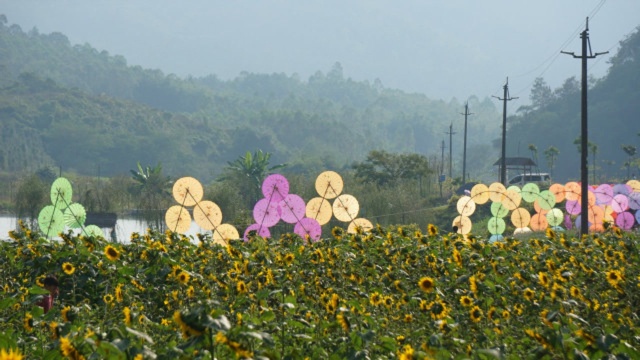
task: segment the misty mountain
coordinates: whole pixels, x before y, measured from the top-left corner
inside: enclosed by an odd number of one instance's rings
[[[92,48],[89,44],[73,45],[61,33],[41,34],[36,30],[25,32],[16,25],[9,25],[4,15],[0,19],[0,115],[2,119],[0,134],[10,144],[0,154],[0,171],[24,171],[47,165],[94,175],[97,168],[104,175],[123,173],[135,167],[137,161],[151,165],[161,162],[168,173],[177,175],[190,174],[208,179],[219,173],[226,163],[249,151],[259,149],[273,153],[273,162],[288,162],[291,170],[308,171],[343,168],[364,158],[371,149],[424,154],[431,157],[434,168],[441,162],[442,144],[450,124],[456,123],[453,150],[455,162],[462,151],[462,103],[455,100],[448,102],[431,100],[425,96],[386,88],[379,82],[355,81],[345,76],[338,62],[324,74],[321,70],[304,81],[296,75],[244,73],[232,80],[223,81],[214,76],[183,79],[154,70],[128,65],[125,58]],[[499,134],[499,116],[492,101],[471,96],[468,104],[476,114],[470,122],[469,149],[480,148],[486,153],[488,142]],[[495,159],[487,157],[467,163],[471,174],[488,174]]]

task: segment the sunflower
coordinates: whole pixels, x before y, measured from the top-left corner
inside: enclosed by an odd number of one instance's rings
[[[15,350],[11,349],[8,350],[4,349],[0,349],[0,359],[3,360],[20,360],[24,359],[24,357],[20,352],[19,350]]]
[[[482,319],[483,313],[479,306],[474,306],[469,312],[471,320],[476,323],[480,321]]]
[[[113,261],[117,260],[120,256],[120,252],[114,247],[110,245],[107,245],[104,250],[104,253],[107,258],[112,261]]]
[[[460,304],[464,306],[464,307],[468,307],[472,305],[473,303],[473,299],[470,297],[465,295],[460,298]]]
[[[405,314],[404,317],[404,322],[409,323],[413,322],[413,318],[412,314]]]
[[[596,344],[596,337],[591,334],[581,329],[580,329],[575,332],[575,334],[578,336],[583,339],[587,342],[587,345],[592,346],[595,342]]]
[[[527,287],[524,291],[523,289],[523,296],[529,301],[533,301],[535,294],[535,292],[531,289]]]
[[[115,298],[117,302],[122,302],[123,300],[123,294],[122,289],[123,285],[124,284],[120,283],[116,286],[114,293],[115,291]]]
[[[70,322],[69,311],[70,311],[70,307],[68,305],[61,310],[61,315],[65,323],[66,322]]]
[[[189,288],[187,290],[187,295],[189,298],[193,298],[195,294],[195,290],[193,286],[189,286]]]
[[[551,228],[547,228],[545,234],[548,239],[553,240],[556,238],[556,234],[554,230]]]
[[[370,301],[371,305],[377,306],[382,303],[383,300],[381,295],[377,292],[375,292],[370,295]]]
[[[62,266],[63,271],[68,275],[72,275],[75,271],[75,267],[70,263],[69,262],[65,262]]]
[[[109,294],[107,294],[103,296],[103,299],[106,304],[111,304],[114,300],[114,299],[113,295]]]
[[[350,324],[346,316],[345,316],[341,313],[340,313],[336,315],[336,318],[338,322],[341,327],[345,332],[349,332],[350,328]]]
[[[571,286],[570,291],[571,296],[578,299],[582,298],[582,295],[580,289],[574,286]]]
[[[125,325],[129,326],[131,323],[131,311],[129,307],[124,307],[123,312],[124,317],[123,320],[125,324]]]
[[[443,301],[439,300],[437,300],[429,304],[429,308],[431,312],[431,315],[433,319],[442,319],[446,317],[448,313],[448,309],[446,305]]]
[[[248,290],[247,287],[246,283],[243,281],[241,280],[236,283],[236,290],[240,293],[242,294],[247,293]]]
[[[183,284],[187,284],[189,281],[190,277],[189,273],[185,271],[182,271],[178,274],[177,278],[179,282]]]
[[[543,286],[548,288],[550,284],[549,275],[544,272],[539,272],[538,277],[539,283]]]
[[[58,339],[60,334],[60,329],[57,322],[54,321],[49,324],[49,328],[51,332],[51,335],[52,339]],[[1,356],[0,358],[1,360]]]
[[[476,276],[470,276],[469,279],[470,289],[474,294],[477,293],[478,288],[477,284],[477,280]]]
[[[44,283],[43,280],[44,280],[46,276],[45,275],[41,275],[36,278],[36,284],[41,287],[44,287]]]
[[[453,249],[452,258],[453,262],[454,262],[459,266],[461,267],[463,264],[462,257],[460,253],[456,248]]]
[[[511,315],[509,311],[505,309],[505,310],[502,311],[501,315],[503,319],[508,320],[509,320]]]
[[[284,261],[287,265],[291,265],[293,262],[295,258],[294,254],[292,253],[286,253],[284,257]]]
[[[611,270],[606,272],[606,277],[607,281],[611,286],[615,287],[623,278],[623,277],[622,273],[618,270]]]
[[[419,280],[418,284],[421,290],[427,293],[429,293],[433,291],[435,287],[435,280],[429,277],[423,277]]]
[[[428,228],[427,226],[428,231],[428,235],[430,236],[434,236],[438,235],[438,230],[436,226],[432,224],[428,224]]]
[[[383,300],[383,303],[388,309],[389,307],[390,309],[394,302],[392,297],[390,296],[385,296]]]
[[[33,317],[30,313],[26,313],[24,318],[23,321],[24,325],[24,329],[28,332],[31,332],[33,329]]]

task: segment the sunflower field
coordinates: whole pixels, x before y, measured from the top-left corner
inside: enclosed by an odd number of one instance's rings
[[[61,234],[61,241],[50,241],[23,225],[0,244],[0,359],[224,359],[245,358],[278,359],[523,359],[640,359],[640,284],[638,235],[631,232],[609,231],[582,237],[548,231],[529,238],[508,238],[494,243],[472,235],[441,233],[432,225],[423,232],[415,227],[374,227],[371,232],[351,234],[335,227],[328,238],[310,243],[296,235],[284,235],[277,239],[252,238],[250,242],[234,241],[225,247],[214,243],[208,234],[194,239],[170,232],[134,234],[126,244],[109,242],[102,238]],[[47,291],[43,287],[43,278],[54,273],[60,282],[60,294],[47,314],[37,304]]]

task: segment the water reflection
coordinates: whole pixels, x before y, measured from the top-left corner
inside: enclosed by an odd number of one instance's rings
[[[103,236],[109,240],[125,243],[129,242],[132,234],[135,233],[143,234],[147,232],[148,227],[146,222],[142,220],[134,218],[118,218],[113,229],[107,228],[103,228]],[[0,216],[0,239],[8,239],[8,232],[16,229],[18,225],[17,217],[5,216]],[[195,238],[198,233],[205,233],[210,232],[203,229],[194,222],[192,221],[190,229],[185,233],[188,237],[190,235]]]

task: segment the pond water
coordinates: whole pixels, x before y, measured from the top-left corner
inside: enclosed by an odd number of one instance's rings
[[[118,218],[113,229],[107,228],[103,228],[104,237],[107,239],[112,239],[119,242],[128,242],[132,233],[138,233],[142,234],[146,233],[148,227],[146,222],[139,219],[131,218]],[[17,229],[18,224],[17,217],[7,216],[0,216],[0,239],[4,240],[9,238],[8,235],[9,231]],[[205,233],[209,232],[200,227],[194,222],[192,222],[190,229],[184,234],[193,236],[195,238],[198,233]]]

